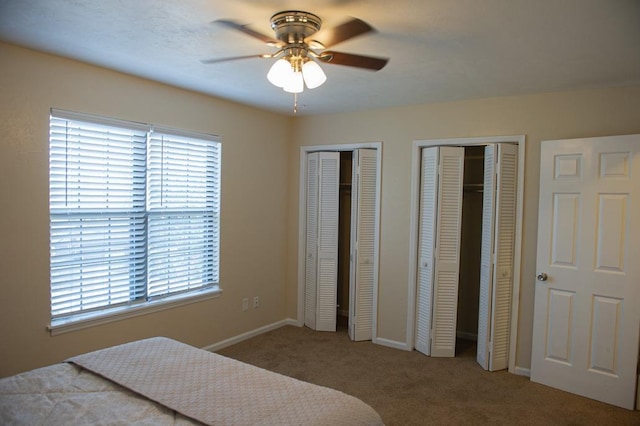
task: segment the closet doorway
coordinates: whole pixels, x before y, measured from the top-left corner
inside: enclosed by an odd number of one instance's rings
[[[351,340],[373,340],[377,307],[380,178],[380,160],[381,144],[365,144],[311,147],[301,147],[300,166],[299,264],[298,279],[298,323],[318,331],[335,331],[340,318],[344,318],[348,325],[348,332]]]
[[[494,371],[512,366],[515,341],[519,281],[524,137],[499,137],[414,142],[411,253],[416,253],[411,262],[410,305],[413,309],[408,317],[408,340],[413,342],[413,348],[430,356],[455,357],[456,337],[477,339],[477,361],[486,369]]]

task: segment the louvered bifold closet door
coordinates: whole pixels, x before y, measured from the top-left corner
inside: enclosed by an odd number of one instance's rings
[[[312,329],[316,330],[316,308],[317,286],[317,244],[318,222],[318,191],[319,153],[311,153],[307,155],[306,174],[306,231],[305,264],[305,325]]]
[[[478,324],[477,355],[477,361],[486,371],[489,367],[490,341],[491,335],[491,309],[493,286],[494,221],[495,217],[496,164],[495,145],[489,145],[485,147],[484,168],[483,197],[482,238],[481,247],[479,309]]]
[[[510,333],[514,262],[517,197],[517,181],[518,149],[517,145],[509,144],[498,144],[497,149],[497,162],[495,214],[495,232],[494,241],[495,263],[493,275],[493,288],[491,306],[491,342],[489,364],[489,370],[494,371],[508,368]]]
[[[355,187],[352,191],[352,230],[351,249],[352,257],[351,290],[354,295],[352,303],[353,308],[350,320],[353,330],[352,339],[356,341],[372,340],[373,319],[374,283],[377,267],[375,228],[376,222],[377,162],[376,150],[370,149],[358,149],[353,152],[353,183]]]
[[[485,147],[483,219],[479,314],[477,360],[484,369],[494,371],[507,368],[509,351],[515,234],[517,199],[516,195],[517,177],[517,146],[509,144],[496,144]]]
[[[318,246],[316,316],[316,331],[336,331],[337,307],[337,277],[338,255],[338,227],[339,205],[339,176],[340,154],[336,152],[320,152],[319,156],[318,219]]]
[[[437,202],[438,166],[439,147],[431,147],[422,149],[421,160],[420,194],[418,260],[416,306],[416,330],[415,349],[430,356],[432,307],[433,301],[433,276],[435,235]]]
[[[435,256],[432,331],[431,356],[436,357],[455,357],[457,313],[457,305],[459,281],[462,201],[464,162],[464,148],[456,147],[440,147],[437,212],[435,246]]]

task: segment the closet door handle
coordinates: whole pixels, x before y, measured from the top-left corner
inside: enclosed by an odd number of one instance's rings
[[[548,277],[548,275],[544,272],[537,274],[537,280],[540,281],[547,281]]]

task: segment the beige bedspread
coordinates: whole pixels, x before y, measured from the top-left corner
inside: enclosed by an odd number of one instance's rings
[[[170,409],[148,399],[84,369],[70,363],[61,363],[0,379],[0,425],[26,425],[30,426],[45,425],[67,426],[72,425],[129,425],[174,426],[202,425],[201,423],[183,416]]]
[[[152,338],[101,350],[69,359],[72,363],[108,379],[171,410],[210,425],[381,425],[382,421],[373,409],[358,399],[338,391],[297,380],[165,338]],[[0,380],[0,401],[3,397],[3,386]],[[185,419],[178,415],[174,421],[179,423]]]

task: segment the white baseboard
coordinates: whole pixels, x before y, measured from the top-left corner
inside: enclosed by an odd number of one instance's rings
[[[203,349],[211,352],[215,352],[221,349],[254,337],[287,325],[299,326],[298,321],[293,319],[285,319],[259,328],[224,340],[202,348]]]
[[[372,343],[401,350],[410,351],[413,349],[405,342],[400,342],[382,338],[374,338]]]
[[[513,374],[519,375],[522,376],[530,377],[531,373],[530,369],[516,366],[514,368]]]

